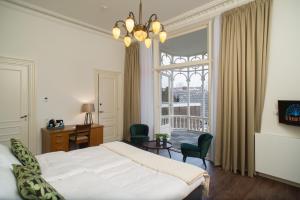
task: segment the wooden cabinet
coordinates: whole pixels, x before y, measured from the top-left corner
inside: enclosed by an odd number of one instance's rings
[[[69,136],[75,133],[75,125],[67,125],[62,129],[51,130],[44,128],[42,128],[42,153],[45,153],[57,151],[68,151],[69,149]],[[91,129],[90,136],[90,146],[96,146],[103,143],[103,125],[93,124]]]

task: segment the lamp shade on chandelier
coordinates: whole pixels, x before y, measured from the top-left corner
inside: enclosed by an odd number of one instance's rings
[[[129,47],[134,37],[137,41],[142,42],[144,42],[146,47],[148,48],[151,46],[152,42],[151,35],[153,38],[153,35],[158,35],[161,43],[165,42],[167,38],[167,34],[165,30],[163,25],[159,22],[157,14],[153,14],[150,16],[148,21],[144,24],[142,22],[142,3],[140,0],[139,11],[139,21],[137,22],[133,13],[134,12],[129,12],[129,15],[125,21],[121,20],[116,21],[114,26],[112,30],[112,34],[115,39],[119,39],[119,38],[121,34],[121,29],[119,28],[124,28],[126,32],[126,33],[123,40],[126,47]]]

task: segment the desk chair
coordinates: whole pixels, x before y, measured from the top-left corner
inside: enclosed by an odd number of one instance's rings
[[[87,124],[89,125],[76,125],[75,135],[70,136],[69,140],[70,144],[69,146],[69,150],[71,150],[73,146],[75,146],[77,150],[77,148],[82,148],[83,144],[86,147],[90,146],[90,140],[91,124]]]

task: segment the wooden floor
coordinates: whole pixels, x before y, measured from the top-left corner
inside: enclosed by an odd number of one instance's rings
[[[208,167],[207,170],[209,173],[211,178],[210,187],[210,193],[208,198],[205,198],[205,200],[216,200],[221,199],[240,200],[300,200],[300,188],[295,187],[282,183],[258,176],[252,178],[244,176],[234,174],[230,172],[224,172],[221,168],[212,166],[214,165],[208,161],[207,162]],[[194,158],[187,158],[187,163],[193,164],[200,167],[204,168],[201,160]],[[181,161],[182,157],[181,153],[171,151],[172,158]],[[161,151],[160,154],[164,156],[169,157],[168,153],[165,151]],[[300,168],[299,171],[300,174]]]

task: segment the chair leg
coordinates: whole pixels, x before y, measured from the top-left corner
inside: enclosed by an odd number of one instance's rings
[[[206,162],[204,158],[202,158],[203,163],[205,167],[206,170],[207,168]]]
[[[183,155],[183,162],[187,162],[186,161],[187,156]]]
[[[170,149],[167,149],[169,154],[170,159],[171,157]]]

